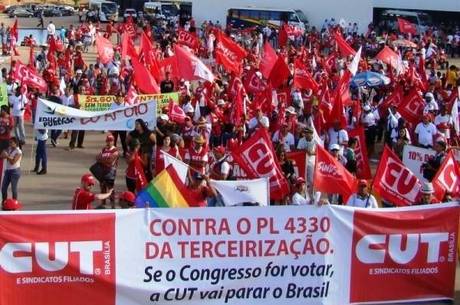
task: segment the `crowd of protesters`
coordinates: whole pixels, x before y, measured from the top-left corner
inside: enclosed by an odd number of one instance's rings
[[[458,130],[454,129],[455,118],[451,117],[453,98],[460,83],[460,73],[457,67],[449,62],[449,57],[460,56],[460,28],[447,32],[436,28],[414,35],[380,31],[370,24],[367,33],[359,34],[355,23],[342,27],[332,19],[324,24],[321,29],[312,28],[301,34],[289,35],[286,43],[280,43],[280,32],[268,27],[245,29],[224,28],[221,24],[208,21],[198,26],[193,19],[180,25],[178,20],[153,20],[149,22],[139,19],[137,23],[110,23],[106,25],[89,22],[58,29],[50,22],[48,26],[48,45],[37,46],[29,61],[48,84],[47,93],[19,84],[13,77],[14,59],[10,70],[2,69],[2,77],[7,84],[11,109],[2,108],[0,135],[0,144],[14,132],[15,138],[1,147],[1,157],[8,160],[7,174],[2,185],[3,201],[8,198],[6,192],[8,185],[12,184],[13,198],[17,200],[17,185],[20,175],[20,148],[25,144],[24,113],[27,103],[34,113],[39,96],[70,107],[79,108],[78,95],[116,95],[118,104],[123,104],[133,83],[133,69],[130,59],[122,56],[121,37],[128,29],[134,32],[133,41],[137,42],[143,31],[154,46],[156,62],[161,62],[174,55],[174,46],[178,41],[178,28],[193,34],[200,41],[194,53],[211,66],[216,82],[184,80],[167,68],[161,70],[159,86],[162,93],[180,92],[179,103],[186,115],[185,122],[180,124],[169,118],[167,109],[159,116],[156,128],[151,131],[143,120],[137,120],[133,132],[113,132],[107,136],[106,145],[96,159],[101,187],[101,194],[96,196],[89,191],[96,181],[90,176],[82,176],[82,188],[75,194],[85,199],[74,199],[74,208],[86,208],[90,205],[80,203],[100,199],[105,207],[105,200],[109,199],[113,208],[115,199],[113,188],[119,159],[123,157],[127,161],[126,188],[130,191],[119,197],[132,203],[136,189],[135,163],[140,162],[149,181],[164,168],[163,151],[189,164],[196,174],[190,175],[192,191],[214,203],[215,191],[205,182],[210,178],[219,180],[234,179],[233,169],[227,157],[228,151],[244,142],[259,128],[265,128],[270,133],[280,167],[290,184],[291,192],[286,198],[273,204],[302,204],[325,203],[324,197],[313,190],[313,174],[311,168],[305,176],[295,174],[293,161],[287,158],[287,153],[297,150],[306,152],[313,164],[319,137],[327,150],[353,174],[357,173],[356,157],[353,153],[358,141],[347,133],[358,126],[364,126],[366,146],[370,160],[376,163],[386,143],[400,158],[405,145],[411,144],[436,150],[436,157],[427,161],[424,167],[424,174],[429,182],[434,176],[448,150],[459,145]],[[374,87],[368,86],[350,87],[350,103],[344,106],[345,124],[337,117],[331,117],[329,113],[335,98],[333,93],[354,56],[342,54],[334,38],[336,32],[341,32],[344,39],[355,51],[362,47],[359,70],[376,72],[391,78],[391,83]],[[235,75],[213,61],[217,30],[222,30],[247,52],[240,75]],[[284,59],[289,67],[289,75],[277,88],[271,88],[270,82],[258,69],[264,54],[264,44],[268,41]],[[382,106],[395,90],[400,90],[402,97],[409,95],[414,88],[424,100],[425,107],[419,110],[419,122],[408,122],[393,104]],[[103,65],[98,57],[93,63],[85,62],[83,54],[91,49],[98,34],[115,42],[113,61]],[[370,183],[365,180],[359,180],[358,188],[346,203],[328,195],[329,202],[365,207],[377,207],[377,201],[370,193]],[[84,131],[53,131],[48,135],[54,148],[70,136],[67,149],[84,148]],[[39,174],[47,174],[46,130],[37,130],[34,136],[38,142],[35,171]],[[320,88],[301,88],[293,84],[295,65],[300,59]],[[386,46],[399,53],[405,73],[398,73],[394,68],[373,58]],[[241,117],[235,120],[235,81],[243,86],[245,107]],[[263,107],[257,103],[258,95],[268,88],[274,89],[270,104]],[[1,24],[0,35],[5,55],[8,51],[10,31]],[[432,196],[432,186],[428,181],[422,188],[422,193]],[[403,39],[411,44],[397,47],[393,42]],[[422,199],[421,204],[432,201],[431,197]],[[34,45],[33,38],[28,38],[27,45]]]

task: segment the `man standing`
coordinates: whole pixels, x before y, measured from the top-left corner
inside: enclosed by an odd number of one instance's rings
[[[40,9],[38,17],[39,19],[39,24],[36,26],[42,29],[44,28],[44,12],[45,11],[41,10]]]
[[[352,207],[371,208],[378,208],[378,206],[377,202],[375,198],[372,194],[369,193],[368,188],[368,184],[366,180],[359,180],[357,193],[353,194],[348,200],[347,205]]]
[[[9,103],[12,109],[12,113],[14,120],[15,124],[14,128],[15,136],[18,140],[20,145],[21,146],[25,144],[25,139],[24,118],[25,106],[28,102],[27,98],[22,91],[21,93],[22,87],[17,87],[16,90],[15,95],[11,95],[9,98]]]
[[[72,208],[74,210],[87,210],[92,208],[91,203],[95,200],[104,200],[110,197],[112,193],[113,189],[109,190],[106,194],[95,194],[90,191],[95,184],[95,179],[89,172],[81,177],[81,187],[77,188],[75,191],[73,199]]]
[[[50,21],[47,27],[48,37],[48,39],[51,35],[52,36],[54,37],[56,33],[56,29],[55,26],[52,21]]]

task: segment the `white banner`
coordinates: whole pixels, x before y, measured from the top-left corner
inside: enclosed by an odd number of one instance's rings
[[[42,99],[38,99],[34,128],[39,129],[47,129],[51,130],[55,129],[82,130],[133,130],[135,127],[135,119],[143,119],[151,129],[156,125],[156,102],[154,101],[134,105],[106,111],[89,111],[81,110],[65,106]]]
[[[402,161],[405,166],[413,173],[415,174],[420,181],[427,181],[423,176],[422,164],[426,162],[435,155],[435,150],[431,149],[422,148],[411,145],[405,145],[403,151],[403,157]]]
[[[306,305],[336,305],[410,302],[417,303],[432,300],[453,300],[457,259],[457,248],[459,209],[458,203],[391,209],[357,209],[335,206],[226,207],[222,208],[153,209],[37,212],[0,212],[0,280],[1,286],[0,305],[81,305],[83,297],[89,305],[137,305],[141,304],[176,305]]]
[[[269,200],[268,196],[269,192],[269,182],[267,178],[259,178],[261,179],[245,180],[237,180],[233,181],[229,180],[211,180],[211,184],[222,196],[225,206],[231,206],[241,205],[244,203],[257,203],[261,206],[269,206]]]

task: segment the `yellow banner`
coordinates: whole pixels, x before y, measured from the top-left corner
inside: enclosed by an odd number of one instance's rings
[[[89,95],[78,95],[81,110],[92,111],[105,111],[110,110],[115,102],[116,98],[115,96],[107,95],[103,96]],[[157,101],[157,114],[161,114],[164,107],[167,106],[170,100],[177,104],[179,103],[179,92],[172,92],[174,93],[160,94],[142,95],[138,95],[140,102],[144,103],[153,100]]]

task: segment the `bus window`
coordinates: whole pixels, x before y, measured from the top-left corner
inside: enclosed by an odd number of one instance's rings
[[[240,17],[238,15],[238,11],[233,9],[230,9],[228,15],[232,18],[236,18]]]
[[[289,12],[288,19],[291,22],[299,22],[299,20],[296,14],[291,12],[290,14]]]
[[[249,12],[250,13],[248,10],[240,10],[240,16],[238,17],[243,18],[247,19],[250,18]]]
[[[270,20],[271,16],[270,18],[270,12],[268,11],[260,11],[260,19],[267,21]]]
[[[249,16],[250,18],[255,20],[259,20],[259,11],[253,10],[251,11],[249,11]]]

